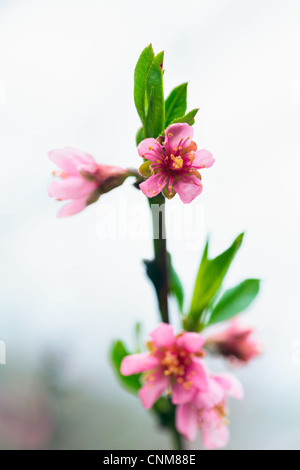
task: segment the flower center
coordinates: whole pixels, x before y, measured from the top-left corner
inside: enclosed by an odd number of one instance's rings
[[[184,376],[185,374],[185,366],[179,358],[177,354],[170,351],[166,351],[163,358],[162,357],[161,363],[164,368],[164,374],[167,375]]]
[[[174,170],[178,170],[182,168],[183,166],[183,158],[182,160],[181,156],[174,156],[172,153],[170,156],[171,161],[172,159],[171,168]]]
[[[211,409],[218,415],[219,421],[220,419],[220,424],[222,423],[227,426],[230,424],[227,418],[227,413],[224,404],[221,403],[216,405]],[[206,409],[199,409],[198,412],[198,426],[200,429],[204,425],[206,421],[203,417],[202,415],[205,410]]]
[[[144,374],[145,381],[150,383],[155,380],[156,371],[159,370],[166,376],[172,378],[171,383],[175,381],[183,386],[187,390],[193,386],[193,379],[196,374],[195,370],[191,369],[193,357],[203,357],[204,355],[203,350],[195,353],[191,353],[180,347],[173,345],[167,348],[163,347],[159,348],[155,347],[152,341],[148,341],[147,346],[151,355],[159,359],[159,364],[158,369],[154,369]]]

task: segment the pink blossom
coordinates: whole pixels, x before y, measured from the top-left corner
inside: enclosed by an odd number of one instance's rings
[[[228,374],[222,375],[210,375],[208,382],[208,387],[206,391],[199,390],[191,402],[179,405],[176,410],[176,428],[186,439],[191,441],[195,440],[199,428],[203,444],[206,449],[215,449],[224,447],[228,444],[229,437],[228,422],[226,418],[228,413],[227,398],[230,396],[240,400],[243,398],[243,390],[239,381],[234,377]]]
[[[139,395],[144,407],[148,409],[152,407],[159,397],[166,391],[172,396],[172,402],[175,404],[187,403],[194,397],[199,390],[205,391],[207,387],[207,373],[205,368],[201,359],[204,355],[202,349],[205,341],[203,337],[197,333],[185,332],[175,336],[172,325],[162,323],[149,335],[153,340],[147,343],[149,353],[134,354],[124,358],[121,365],[121,373],[126,376],[133,374],[143,373],[144,384],[140,390]]]
[[[81,211],[88,205],[97,201],[101,194],[103,194],[122,184],[129,175],[129,171],[118,167],[103,165],[96,163],[92,156],[79,150],[71,148],[56,150],[49,152],[50,159],[60,167],[61,171],[52,172],[55,176],[59,176],[62,180],[52,182],[49,187],[49,195],[60,201],[65,200],[72,201],[62,207],[57,216],[62,217],[75,214]]]
[[[140,188],[147,197],[151,198],[162,191],[169,200],[178,193],[183,203],[189,203],[197,196],[201,194],[203,188],[201,180],[201,176],[198,170],[211,167],[215,161],[211,154],[206,150],[201,150],[197,151],[197,147],[196,143],[192,141],[193,135],[193,128],[185,123],[171,124],[165,131],[165,137],[157,140],[150,138],[145,139],[139,144],[138,149],[139,155],[147,160],[140,168],[140,173],[149,179],[140,184]]]
[[[239,320],[235,319],[231,323],[228,328],[221,332],[209,337],[206,344],[209,349],[228,358],[233,364],[246,364],[251,360],[262,354],[262,345],[253,337],[254,329],[255,328],[243,326]]]

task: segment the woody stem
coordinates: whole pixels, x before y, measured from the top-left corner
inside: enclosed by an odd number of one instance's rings
[[[163,322],[169,323],[169,310],[168,306],[169,284],[169,260],[167,250],[165,219],[165,198],[160,194],[149,201],[152,214],[153,226],[154,263],[157,279],[155,285],[159,308],[161,317]]]

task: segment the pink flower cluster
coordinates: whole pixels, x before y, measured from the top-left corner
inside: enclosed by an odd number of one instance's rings
[[[146,160],[140,168],[140,172],[146,179],[139,187],[147,197],[151,198],[163,191],[164,195],[171,200],[177,192],[184,203],[189,203],[203,191],[201,176],[198,170],[211,167],[214,162],[212,155],[206,150],[197,150],[197,145],[191,140],[193,136],[193,128],[187,124],[180,123],[169,126],[165,132],[165,138],[154,139],[150,138],[143,140],[138,147],[139,155]],[[69,216],[80,212],[88,205],[97,201],[101,195],[121,185],[130,174],[129,170],[114,166],[98,164],[91,155],[76,149],[67,147],[49,152],[50,159],[61,169],[52,173],[61,179],[52,182],[49,187],[49,195],[60,201],[66,200],[70,201],[58,213],[59,217]]]
[[[203,358],[205,354],[203,350],[205,339],[199,334],[191,332],[184,332],[176,336],[172,326],[168,324],[162,323],[150,334],[151,340],[147,344],[149,352],[131,355],[124,358],[121,365],[121,373],[126,376],[134,374],[143,373],[144,384],[139,391],[140,398],[145,408],[150,409],[160,396],[165,392],[171,396],[172,404],[177,405],[176,412],[176,428],[187,440],[195,440],[198,427],[201,431],[203,443],[209,449],[222,447],[227,444],[229,436],[226,419],[227,411],[227,398],[231,396],[237,399],[242,399],[243,393],[241,384],[232,375],[211,375],[204,364]]]

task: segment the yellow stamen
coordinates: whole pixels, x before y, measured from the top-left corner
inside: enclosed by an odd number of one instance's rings
[[[155,350],[154,349],[154,346],[152,341],[148,341],[146,344],[146,347],[151,351]]]
[[[172,154],[171,153],[170,158],[171,158],[173,162],[172,167],[172,169],[181,169],[183,166],[183,160],[180,156],[176,156],[176,157]]]

